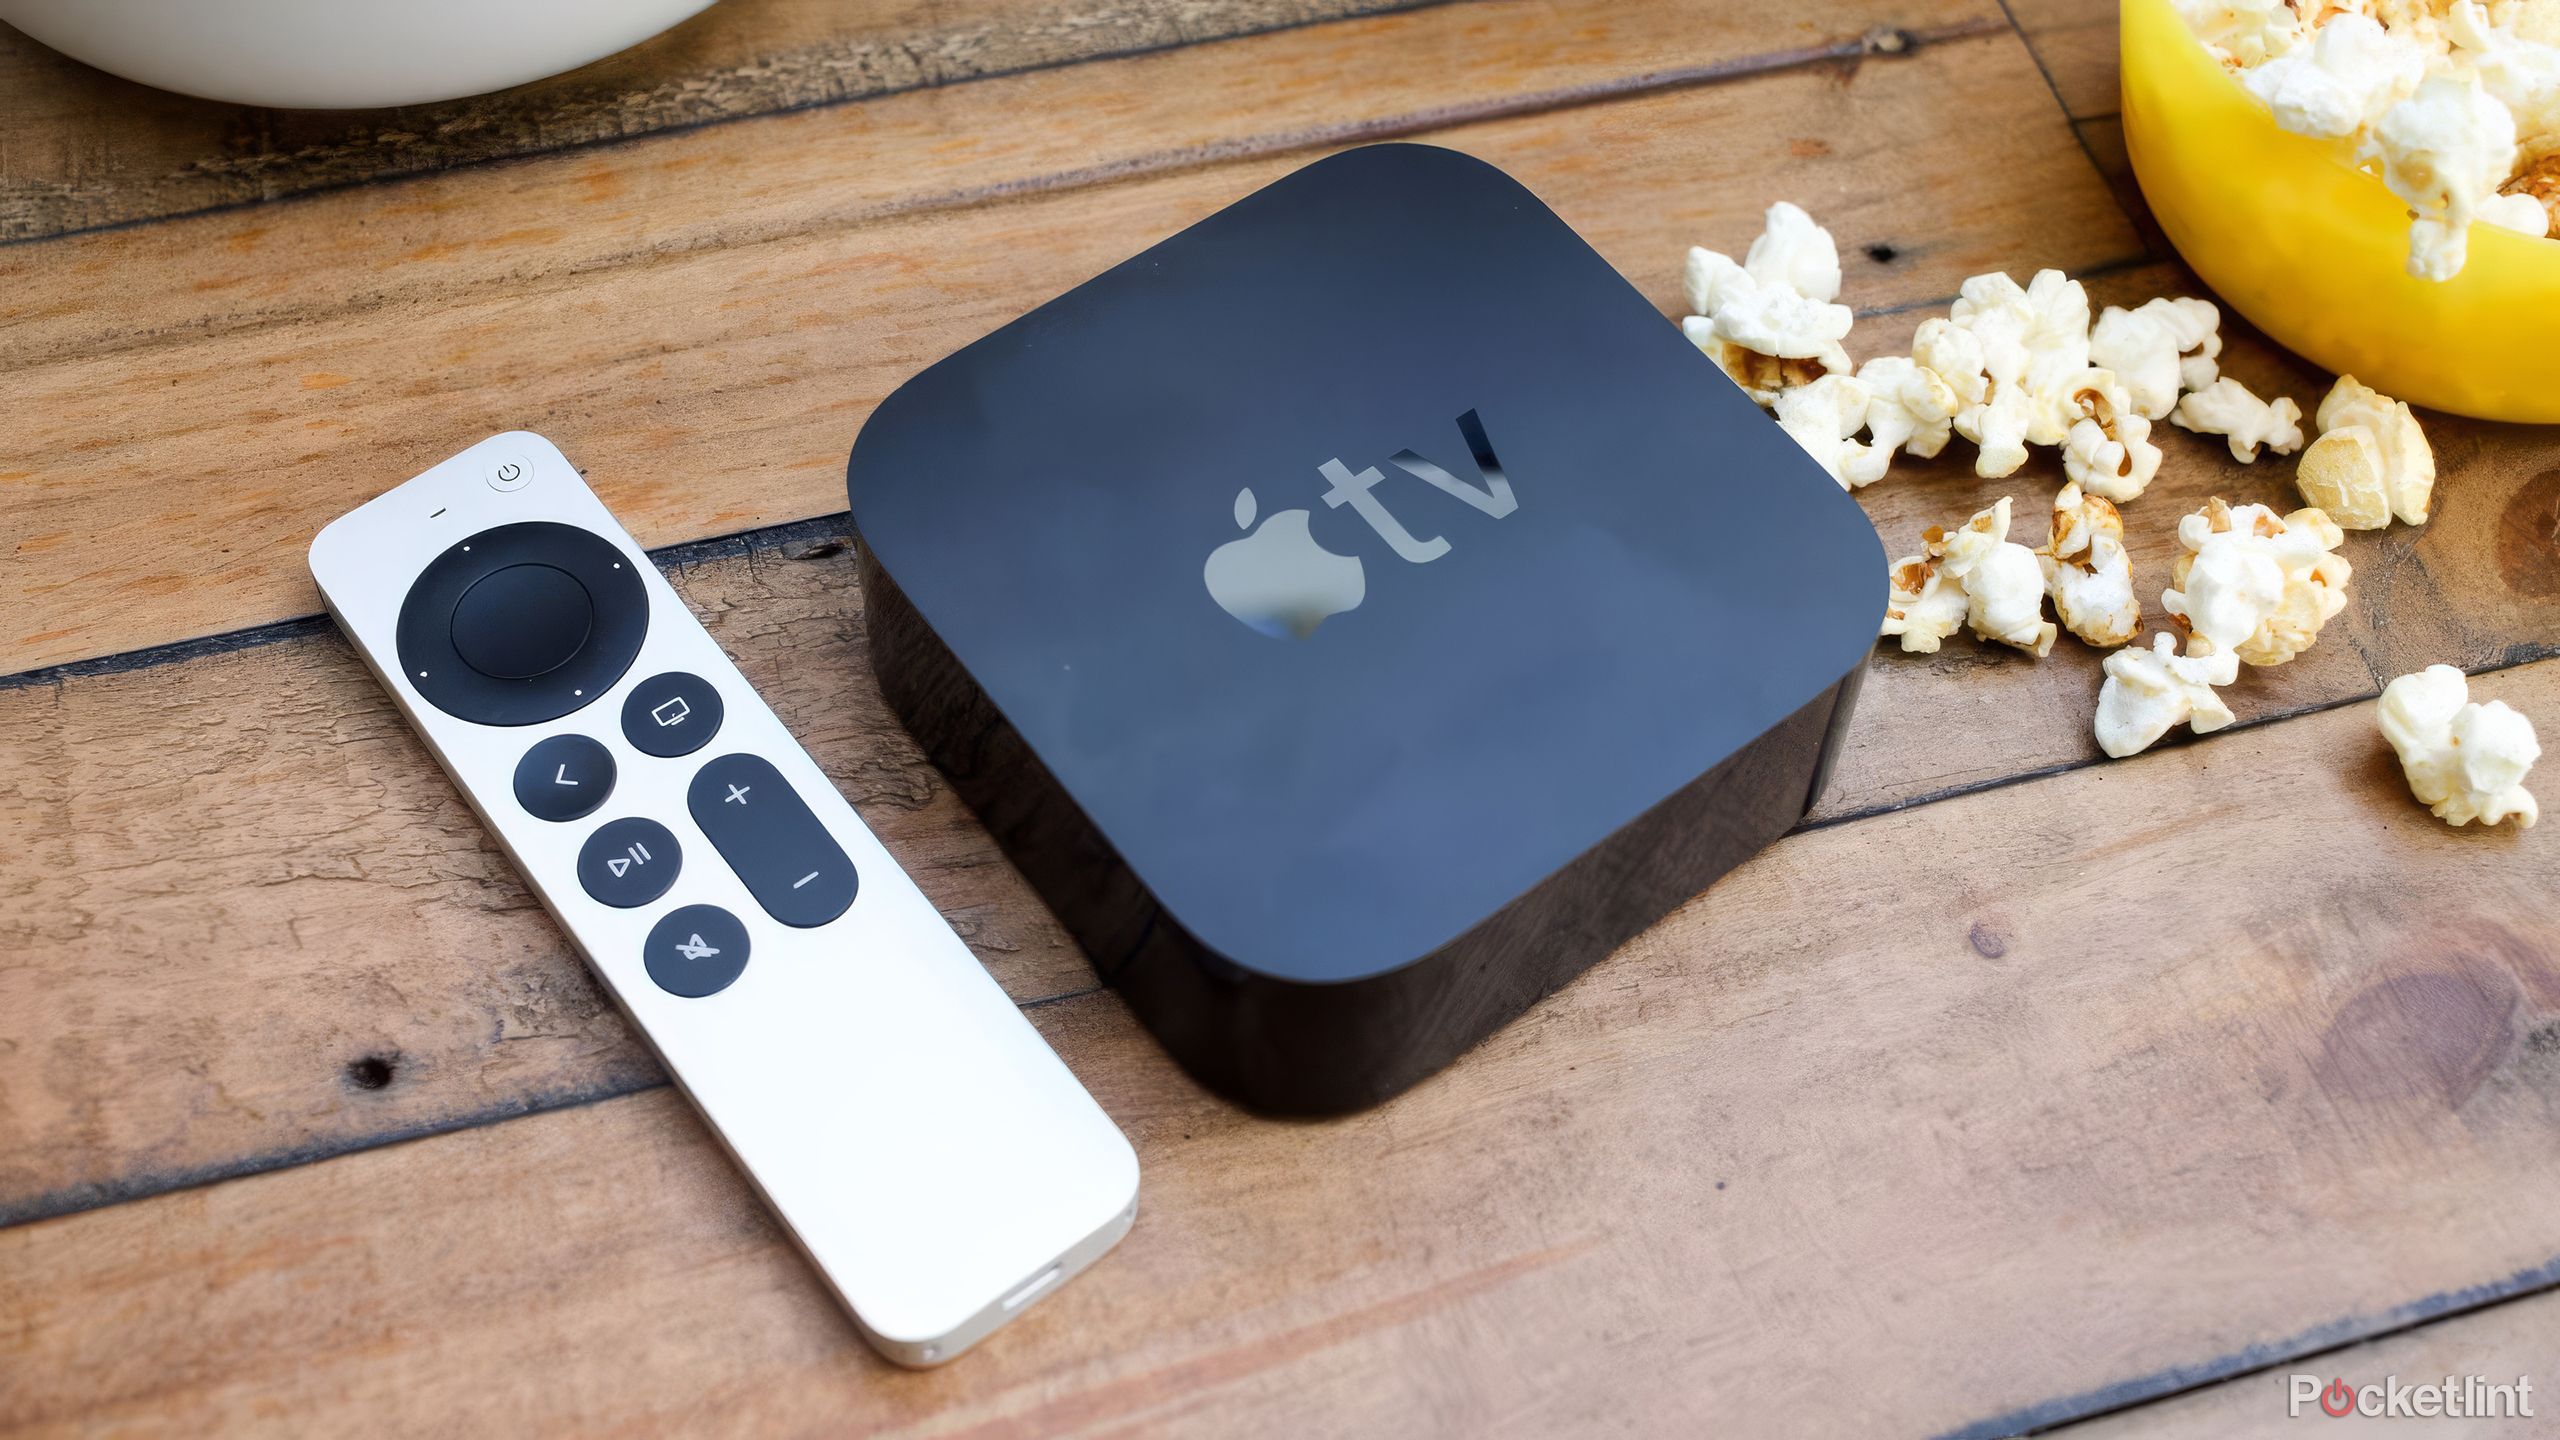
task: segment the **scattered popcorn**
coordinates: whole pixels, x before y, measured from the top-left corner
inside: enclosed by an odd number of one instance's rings
[[[1860,444],[1854,437],[1869,424],[1870,392],[1865,384],[1848,374],[1827,374],[1806,385],[1786,390],[1776,396],[1775,413],[1780,427],[1846,490],[1872,483],[1886,473],[1893,447],[1882,443]]]
[[[2185,621],[2192,636],[2190,653],[2232,653],[2253,666],[2281,665],[2310,647],[2326,620],[2343,609],[2351,566],[2333,552],[2344,534],[2320,509],[2304,508],[2281,517],[2261,503],[2232,507],[2216,496],[2180,522],[2177,538],[2185,551],[2173,563],[2171,587],[2161,596],[2165,610]]]
[[[2425,54],[2413,41],[2388,33],[2380,23],[2364,15],[2347,13],[2329,18],[2310,45],[2297,47],[2244,73],[2243,85],[2272,111],[2283,128],[2309,137],[2332,138],[2348,136],[2378,118],[2385,108],[2416,89],[2425,71]]]
[[[1938,559],[1943,532],[1934,527],[1923,536],[1926,553],[1896,562],[1890,572],[1889,605],[1879,634],[1884,637],[1899,637],[1904,653],[1932,654],[1963,623],[1970,604],[1960,584],[1947,573]]]
[[[2128,391],[2109,370],[2092,367],[2064,386],[2054,401],[2067,427],[2062,443],[2065,473],[2070,482],[2110,501],[2126,502],[2139,497],[2159,470],[2163,453],[2148,439],[2152,423],[2133,407]]]
[[[2369,530],[2387,527],[2391,516],[2380,448],[2371,430],[2358,424],[2323,433],[2303,451],[2296,473],[2297,488],[2306,502],[2319,508],[2344,529]]]
[[[2213,687],[2231,683],[2237,677],[2238,657],[2228,651],[2205,656],[2175,655],[2172,636],[2159,634],[2151,650],[2129,647],[2113,651],[2102,664],[2106,677],[2099,694],[2094,722],[2095,739],[2110,758],[2125,758],[2147,749],[2177,724],[2186,723],[2198,735],[2231,725],[2235,717]]]
[[[2006,274],[1995,272],[1966,279],[1948,317],[1953,326],[1967,333],[1980,350],[1982,395],[1954,417],[1954,429],[1978,446],[1976,474],[1989,479],[2013,474],[2025,461],[2028,443],[2059,445],[2069,432],[2057,391],[2089,367],[2089,318],[2085,289],[2056,270],[2043,270],[2023,289]]]
[[[1843,278],[1833,237],[1799,206],[1783,201],[1771,205],[1764,215],[1764,231],[1747,250],[1743,269],[1764,284],[1782,284],[1808,299],[1825,302],[1836,301]]]
[[[2052,537],[2038,557],[2062,626],[2086,643],[2103,649],[2122,645],[2134,638],[2140,627],[2140,605],[2134,593],[2120,514],[2107,498],[2085,494],[2079,484],[2066,484],[2053,501]]]
[[[2044,575],[2035,552],[2007,538],[2013,499],[2005,497],[1977,514],[1952,536],[1936,526],[1923,533],[1924,554],[1895,562],[1892,571],[1892,596],[1881,634],[1901,637],[1905,652],[1933,653],[1961,617],[1984,639],[2009,644],[2040,657],[2048,654],[2060,631],[2042,616]]]
[[[2361,158],[2380,161],[2383,183],[2414,210],[2408,271],[2421,279],[2444,280],[2459,272],[2467,256],[2467,231],[2483,200],[2494,194],[2516,165],[2517,139],[2513,115],[2474,80],[2439,75],[2425,80],[2411,96],[2393,105],[2371,129]]]
[[[1917,457],[1928,458],[1941,453],[1950,435],[1952,417],[1966,403],[1954,386],[1936,370],[1909,356],[1880,356],[1863,363],[1856,376],[1871,394],[1867,422],[1873,446],[1888,453],[1899,448]]]
[[[2386,527],[2395,515],[2405,523],[2422,524],[2427,521],[2436,471],[2434,456],[2410,408],[2359,383],[2353,376],[2341,376],[2318,408],[2316,423],[2321,436],[2302,455],[2295,480],[2303,498],[2346,529],[2376,529]]]
[[[2224,435],[2234,458],[2244,463],[2253,462],[2261,444],[2276,454],[2291,454],[2303,445],[2299,408],[2289,397],[2279,396],[2272,401],[2262,401],[2234,378],[2224,376],[2180,399],[2170,414],[2173,422],[2191,431]]]
[[[1768,210],[1763,234],[1754,242],[1741,265],[1719,252],[1693,246],[1688,255],[1684,280],[1694,314],[1683,320],[1683,332],[1759,403],[1769,406],[1782,391],[1810,384],[1826,374],[1849,374],[1855,368],[1841,343],[1853,325],[1853,312],[1833,302],[1841,280],[1833,239],[1797,206],[1781,201]],[[1799,282],[1815,287],[1809,292],[1798,288]]]
[[[2202,390],[2218,378],[2219,314],[2215,305],[2199,299],[2162,297],[2130,311],[2110,305],[2099,318],[2090,336],[2090,363],[2111,370],[2124,384],[2136,410],[2149,421],[2167,418],[2183,390]]]
[[[2539,816],[2535,800],[2521,783],[2540,752],[2530,720],[2501,702],[2469,703],[2465,676],[2452,666],[2436,665],[2395,679],[2382,692],[2377,711],[2380,730],[2397,753],[2412,793],[2438,817],[2458,827],[2476,820],[2489,826],[2515,816],[2521,828],[2530,828]]]
[[[2024,545],[2008,540],[2012,500],[2005,496],[1993,506],[1976,514],[1963,528],[1944,542],[1945,567],[1963,588],[1969,601],[1967,621],[1979,637],[2011,645],[2041,657],[2048,654],[2059,633],[2056,625],[2043,619],[2044,580],[2036,555]]]

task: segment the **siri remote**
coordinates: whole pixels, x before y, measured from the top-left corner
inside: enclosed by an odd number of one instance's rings
[[[746,682],[643,553],[548,440],[518,431],[489,438],[328,525],[311,544],[310,566],[332,614],[448,773],[875,1347],[899,1364],[927,1366],[952,1358],[1109,1249],[1133,1223],[1139,1172],[1132,1147]]]

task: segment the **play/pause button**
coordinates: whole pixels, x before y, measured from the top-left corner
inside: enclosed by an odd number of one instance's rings
[[[597,902],[620,908],[641,907],[659,898],[671,887],[681,866],[681,851],[677,840],[665,826],[644,818],[632,817],[612,821],[599,828],[582,847],[577,866],[580,883]]]

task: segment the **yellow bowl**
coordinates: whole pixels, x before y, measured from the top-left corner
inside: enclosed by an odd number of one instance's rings
[[[2464,268],[2448,282],[2421,281],[2405,272],[2409,211],[2376,177],[2353,167],[2350,142],[2317,140],[2289,133],[2205,49],[2167,0],[2123,0],[2121,12],[2122,118],[2130,159],[2149,206],[2187,264],[2240,314],[2295,353],[2412,403],[2490,420],[2560,423],[2560,243],[2475,223]]]

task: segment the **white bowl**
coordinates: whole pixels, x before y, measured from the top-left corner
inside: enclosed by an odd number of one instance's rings
[[[377,107],[431,102],[495,90],[565,71],[632,45],[706,8],[713,0],[0,0],[0,19],[59,51],[101,69],[148,85],[217,100],[294,108]]]

